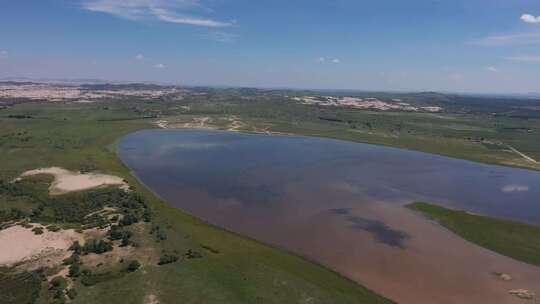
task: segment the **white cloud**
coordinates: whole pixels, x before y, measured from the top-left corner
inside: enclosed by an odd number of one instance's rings
[[[529,191],[529,187],[524,185],[507,185],[503,187],[502,187],[501,191],[505,193],[520,192],[525,192]]]
[[[332,63],[337,64],[341,63],[340,59],[337,58],[331,59],[324,57],[319,57],[317,60],[318,63],[323,63],[328,62]]]
[[[209,11],[201,4],[201,0],[82,0],[82,7],[87,10],[104,13],[132,20],[149,19],[154,19],[171,23],[210,27],[223,27],[232,26],[235,22],[224,22],[211,19],[198,17],[191,14],[194,11]]]
[[[209,19],[204,19],[192,17],[178,16],[171,15],[170,13],[160,10],[161,12],[154,14],[160,20],[173,23],[199,26],[212,27],[225,27],[232,26],[234,23],[226,22],[222,22]]]
[[[6,58],[9,54],[9,52],[5,50],[0,50],[0,58]]]
[[[523,14],[520,19],[525,22],[535,24],[540,23],[540,16],[536,16],[529,14]]]
[[[485,70],[491,72],[495,73],[499,71],[496,67],[492,66],[489,66],[485,67]]]
[[[519,62],[534,63],[540,63],[540,55],[520,55],[516,56],[506,57],[507,60]]]
[[[161,63],[157,63],[159,64],[155,64],[154,67],[157,68],[161,68],[159,69],[165,68],[165,65]]]
[[[135,59],[138,60],[144,60],[144,55],[140,54],[139,54],[135,56]]]
[[[483,46],[513,45],[539,44],[540,44],[540,32],[531,32],[527,33],[519,33],[503,35],[494,35],[490,36],[471,42],[471,44]]]
[[[209,40],[210,40],[223,43],[231,43],[235,42],[239,35],[231,33],[223,32],[210,32],[212,33],[207,33],[204,37]]]

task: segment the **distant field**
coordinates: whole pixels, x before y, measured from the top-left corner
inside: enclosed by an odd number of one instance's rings
[[[540,266],[540,227],[479,215],[472,214],[461,210],[454,210],[427,203],[418,202],[407,205],[407,208],[421,212],[427,216],[465,239],[478,245],[523,262],[538,266]]]

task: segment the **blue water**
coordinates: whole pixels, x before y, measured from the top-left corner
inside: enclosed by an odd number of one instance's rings
[[[349,205],[377,201],[390,204],[403,204],[417,200],[423,200],[454,208],[540,225],[540,172],[514,168],[488,165],[412,151],[329,139],[295,136],[258,135],[223,131],[203,130],[145,130],[128,135],[121,141],[118,151],[119,157],[136,175],[142,182],[167,201],[200,217],[216,219],[215,210],[219,211],[235,220],[235,213],[247,211],[272,213],[273,206],[279,206],[281,212],[286,212],[288,207],[326,206],[331,210]]]

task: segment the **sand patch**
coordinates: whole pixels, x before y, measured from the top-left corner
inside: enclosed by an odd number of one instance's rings
[[[187,128],[200,129],[215,129],[216,127],[212,125],[213,120],[209,117],[194,117],[191,121],[187,122],[173,122],[165,120],[160,120],[155,122],[158,127],[165,129]]]
[[[511,290],[510,289],[509,294],[516,296],[518,298],[526,300],[531,300],[535,298],[535,293],[525,289],[517,289],[515,290]]]
[[[147,304],[159,304],[159,302],[155,294],[148,294],[145,298],[145,299],[144,303]]]
[[[122,178],[115,176],[96,173],[90,173],[82,174],[78,172],[74,172],[58,167],[51,167],[49,168],[43,168],[27,171],[22,174],[21,177],[34,176],[32,175],[46,174],[54,176],[54,180],[50,187],[49,191],[51,195],[58,195],[65,194],[70,192],[87,190],[107,186],[118,186],[122,189],[127,190],[129,186],[127,184]]]
[[[39,224],[32,224],[37,227],[43,227],[43,234],[37,235],[29,229],[16,225],[0,231],[0,265],[5,266],[12,266],[18,263],[25,262],[30,262],[38,260],[48,262],[52,264],[62,260],[69,255],[68,249],[75,240],[83,240],[82,235],[77,233],[73,230],[61,230],[57,232],[53,232],[49,231]]]

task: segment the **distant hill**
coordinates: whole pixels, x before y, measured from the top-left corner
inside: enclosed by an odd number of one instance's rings
[[[152,84],[146,83],[135,83],[119,84],[105,83],[103,84],[82,84],[80,87],[85,90],[159,90],[166,89],[179,88],[179,87],[167,85]]]

